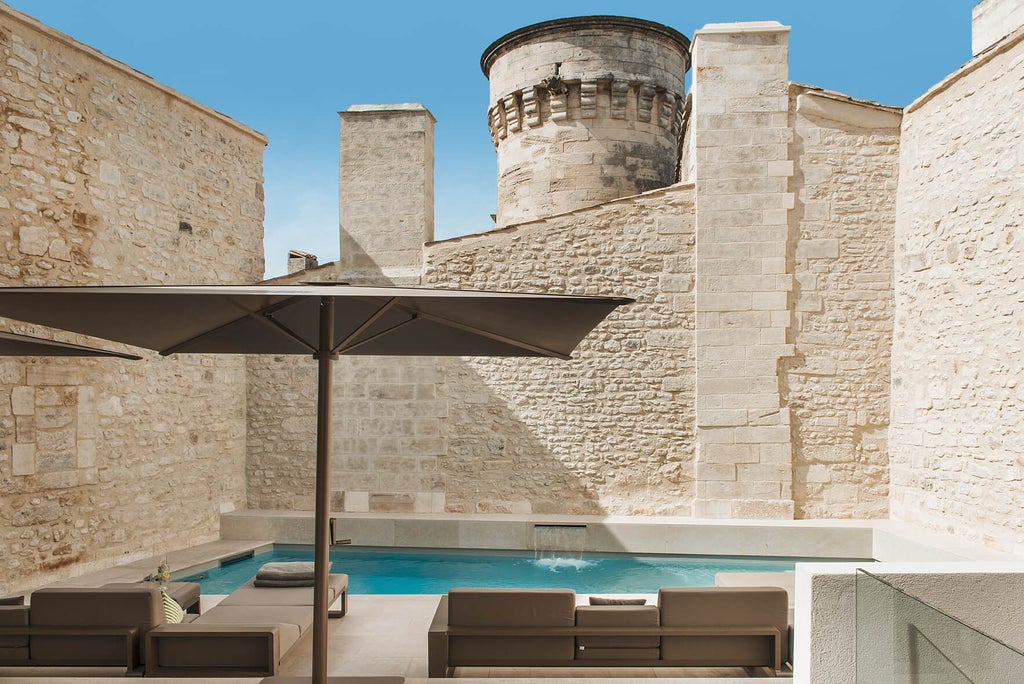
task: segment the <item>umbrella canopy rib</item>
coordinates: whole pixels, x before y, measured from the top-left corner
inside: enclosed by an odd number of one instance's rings
[[[7,332],[0,332],[0,356],[7,356],[18,357],[22,356],[101,357],[110,357],[131,360],[138,360],[142,358],[136,355],[112,351],[54,340]]]
[[[273,328],[293,339],[310,350],[310,352],[315,354],[319,351],[316,346],[309,343],[301,336],[273,317],[273,313],[269,313],[261,315],[257,314],[252,314],[253,318],[269,325]]]
[[[344,339],[337,343],[331,350],[331,354],[338,354],[340,350],[344,349],[360,335],[390,310],[397,303],[397,298],[392,297],[380,308],[371,316],[360,325],[350,334]]]
[[[571,355],[565,354],[520,340],[446,318],[435,314],[424,312],[414,312],[424,319],[439,323],[451,328],[471,333],[492,340],[496,341],[543,356],[567,360],[571,359]]]
[[[350,344],[347,346],[336,345],[332,353],[343,355],[351,352],[365,345],[373,342],[380,338],[384,337],[405,326],[417,320],[418,316],[414,313],[410,318],[399,322],[385,330],[379,332],[367,338]]]

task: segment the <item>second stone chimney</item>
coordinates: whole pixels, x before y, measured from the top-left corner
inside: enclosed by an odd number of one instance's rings
[[[318,256],[297,250],[290,250],[288,254],[287,269],[289,275],[298,272],[317,268],[318,264]]]

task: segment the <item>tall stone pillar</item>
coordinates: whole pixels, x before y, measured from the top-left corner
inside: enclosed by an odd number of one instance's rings
[[[420,283],[423,245],[434,237],[433,190],[433,128],[436,120],[421,104],[399,104],[395,105],[355,105],[340,114],[340,262],[343,279],[353,284],[416,285]]]
[[[787,266],[788,212],[794,202],[787,183],[794,170],[788,154],[793,133],[788,120],[788,28],[774,22],[707,25],[695,34],[693,51],[693,137],[695,146],[696,220],[696,486],[694,516],[714,518],[793,518],[790,414],[780,390],[779,359],[794,352],[788,338],[791,317],[788,299],[794,283]]]

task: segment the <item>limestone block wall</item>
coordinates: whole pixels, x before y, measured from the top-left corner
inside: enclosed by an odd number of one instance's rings
[[[340,512],[402,512],[435,513],[445,511],[445,476],[440,470],[440,457],[447,450],[440,423],[449,409],[438,388],[447,378],[442,360],[433,358],[397,357],[342,357],[335,361],[333,392],[332,510]],[[247,506],[251,509],[312,510],[315,473],[316,364],[312,358],[296,356],[255,356],[247,358]],[[337,262],[272,280],[270,284],[292,284],[298,282],[353,282],[353,274]],[[387,284],[387,280],[379,275],[370,284]]]
[[[427,245],[424,281],[426,285],[636,297],[638,302],[615,313],[583,342],[572,361],[521,359],[447,360],[445,383],[438,387],[449,407],[441,426],[447,449],[440,457],[440,468],[446,479],[446,510],[456,512],[685,514],[690,511],[693,497],[693,186],[680,185],[495,232]]]
[[[892,517],[956,534],[1007,551],[1020,551],[1024,538],[1020,480],[1024,477],[1024,396],[1020,379],[1024,370],[1024,306],[1022,302],[1024,201],[1024,134],[1020,115],[1024,102],[1020,81],[1024,68],[1024,32],[1019,31],[957,71],[906,109],[903,123],[895,242],[896,286],[896,326],[892,355],[892,423],[889,435]]]
[[[262,154],[266,138],[105,56],[5,6],[0,6],[0,187],[0,285],[256,282],[262,275]],[[219,512],[244,504],[245,400],[242,360],[189,355],[163,359],[149,354],[144,361],[0,359],[0,593],[124,559],[217,538]]]
[[[796,192],[789,225],[795,242],[791,254],[796,284],[791,300],[794,354],[780,365],[781,382],[791,410],[793,447],[793,492],[796,518],[886,517],[888,512],[888,455],[885,441],[889,418],[890,350],[892,342],[892,257],[901,110],[854,100],[838,94],[796,85],[790,87],[790,108],[794,132],[791,154],[796,168],[791,183]]]
[[[793,518],[791,415],[780,390],[779,359],[791,356],[789,297],[795,283],[787,262],[789,243],[788,212],[794,205],[788,182],[794,168],[788,153],[793,134],[789,121],[788,74],[788,28],[774,22],[708,25],[695,33],[692,132],[695,151],[696,207],[696,496],[694,516],[721,518]]]
[[[446,379],[442,363],[434,358],[401,358],[352,357],[335,360],[332,429],[332,510],[340,512],[444,512],[446,478],[438,466],[447,444],[441,433],[441,421],[448,411],[436,387]],[[247,361],[248,411],[247,504],[249,508],[312,510],[315,473],[316,362],[300,356],[279,357],[252,357]]]

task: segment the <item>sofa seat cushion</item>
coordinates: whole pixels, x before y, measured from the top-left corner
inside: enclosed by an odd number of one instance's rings
[[[223,674],[228,668],[258,671],[272,669],[270,661],[277,662],[293,647],[300,635],[296,626],[288,624],[199,624],[187,625],[164,625],[150,633],[151,657],[155,658],[146,671],[177,670],[182,676],[197,676],[217,672]],[[276,633],[276,649],[271,652],[273,637]]]
[[[307,607],[275,606],[252,606],[238,605],[230,606],[218,605],[199,616],[191,625],[212,625],[281,624],[293,626],[300,634],[304,633],[310,628],[313,618],[312,611]]]
[[[510,589],[456,588],[449,591],[449,603],[448,624],[452,626],[534,627],[572,627],[575,623],[575,594],[572,590],[558,589]]]
[[[254,586],[254,580],[250,580],[218,604],[218,606],[236,606],[240,605],[257,606],[313,606],[313,587],[260,587]],[[348,582],[348,576],[344,574],[331,574],[328,581],[329,587],[329,604],[334,602],[343,590],[347,590]]]
[[[581,606],[576,609],[576,625],[582,627],[607,627],[622,628],[622,635],[606,636],[577,636],[576,640],[577,646],[585,649],[596,648],[636,648],[657,649],[660,645],[660,637],[656,635],[650,636],[629,636],[630,627],[658,627],[660,624],[658,607],[653,606],[605,605],[603,606]]]
[[[29,656],[29,649],[26,642],[26,645],[18,647],[10,647],[0,646],[0,665],[7,663],[16,663],[22,661],[28,660]]]
[[[20,606],[4,606],[0,607],[0,627],[20,627],[29,625],[30,610],[28,606],[18,605]]]

